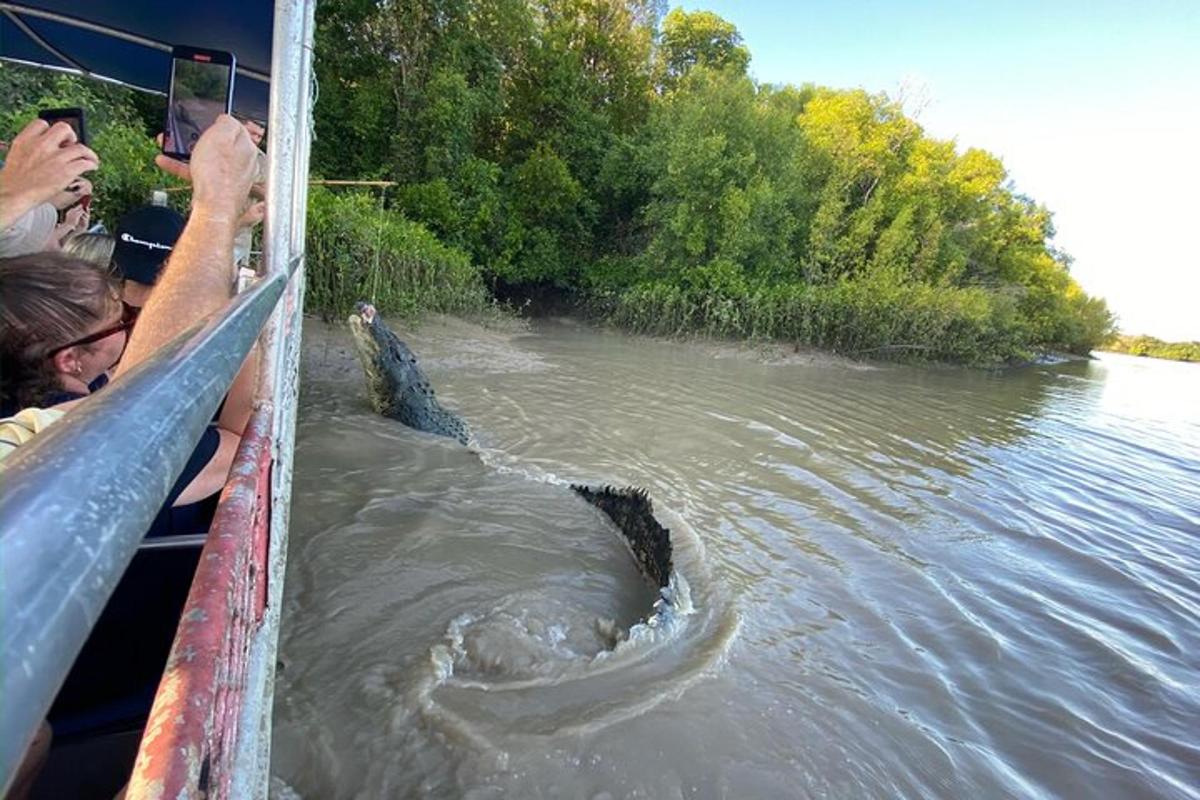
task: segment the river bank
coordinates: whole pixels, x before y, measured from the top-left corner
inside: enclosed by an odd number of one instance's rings
[[[684,352],[716,361],[729,360],[770,365],[833,367],[851,370],[872,370],[880,367],[868,361],[851,359],[815,349],[777,342],[740,342],[699,336],[669,337],[630,333],[581,316],[545,314],[531,319],[502,313],[474,319],[442,314],[428,314],[416,319],[388,318],[388,324],[405,340],[421,341],[427,331],[437,331],[439,339],[459,337],[465,343],[463,352],[436,351],[432,356],[417,354],[423,364],[431,356],[436,366],[477,369],[483,372],[513,369],[538,370],[515,344],[522,338],[532,335],[538,325],[550,324],[561,330],[612,337],[633,343],[641,341],[659,346],[675,346]],[[309,315],[305,319],[301,367],[305,380],[321,383],[346,383],[361,385],[363,378],[346,323]]]
[[[1012,305],[1013,298],[978,289],[963,289],[867,279],[824,285],[790,284],[753,287],[746,285],[695,290],[664,282],[623,290],[577,291],[558,286],[493,284],[490,288],[500,303],[525,317],[571,317],[633,333],[675,339],[697,338],[785,347],[854,359],[1001,368],[1065,362],[1088,357],[1086,344],[1039,340]]]
[[[1182,342],[1169,342],[1149,336],[1120,335],[1097,349],[1108,352],[1121,353],[1136,356],[1186,362],[1200,362],[1200,341]]]
[[[744,340],[699,333],[677,333],[672,335],[632,332],[590,313],[578,305],[554,301],[522,306],[519,314],[509,306],[506,312],[493,307],[485,314],[465,317],[434,313],[399,319],[389,318],[389,322],[402,338],[417,334],[424,328],[460,332],[479,352],[441,355],[451,363],[488,369],[490,364],[512,358],[511,342],[530,334],[538,324],[551,324],[563,330],[583,331],[674,347],[715,360],[736,360],[766,365],[828,367],[852,370],[874,370],[901,362],[928,369],[957,369],[978,370],[979,366],[921,360],[889,358],[879,352],[851,356],[793,342],[766,339]],[[303,368],[314,381],[362,380],[345,322],[307,315],[304,334]],[[984,371],[1003,372],[1087,362],[1093,357],[1049,350],[1008,364],[986,366]]]

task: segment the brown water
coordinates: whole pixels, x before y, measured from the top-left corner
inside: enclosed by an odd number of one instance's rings
[[[344,340],[312,326],[296,456],[292,539],[275,718],[273,786],[279,797],[666,798],[890,797],[1200,797],[1200,367],[1112,355],[1087,363],[993,374],[953,369],[853,365],[830,359],[726,346],[656,342],[550,320],[523,334],[446,321],[401,333],[422,360],[443,401],[470,421],[479,454],[371,414]],[[679,610],[639,626],[654,599],[605,518],[561,487],[563,481],[645,485],[675,537]]]

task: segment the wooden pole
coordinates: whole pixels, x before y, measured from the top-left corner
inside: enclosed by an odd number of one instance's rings
[[[338,186],[351,186],[380,187],[384,188],[397,186],[399,182],[389,181],[368,181],[346,180],[314,180],[309,180],[309,185]],[[183,186],[168,187],[160,190],[170,193],[186,192],[191,190],[191,185]]]

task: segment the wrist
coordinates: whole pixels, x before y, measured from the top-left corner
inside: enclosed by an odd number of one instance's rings
[[[203,195],[193,194],[193,202],[189,218],[198,218],[217,224],[225,224],[236,225],[241,216],[241,203],[230,202],[229,197],[210,197]]]
[[[0,180],[0,229],[7,228],[23,215],[40,203],[36,195],[28,191],[22,191],[17,187],[8,185],[7,181]]]
[[[214,229],[222,232],[227,231],[232,238],[238,228],[239,214],[227,209],[212,209],[208,207],[193,204],[191,212],[187,216],[187,224],[194,225],[202,225],[206,228]]]
[[[229,252],[231,260],[237,229],[237,218],[220,209],[215,210],[201,206],[193,206],[183,233],[180,238],[181,243],[185,237],[192,242],[203,242],[206,249],[213,252]],[[175,249],[179,249],[178,242]]]

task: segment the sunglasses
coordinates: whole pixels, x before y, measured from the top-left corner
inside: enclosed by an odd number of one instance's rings
[[[47,358],[51,358],[57,354],[72,347],[87,345],[100,341],[119,332],[128,333],[134,326],[140,309],[122,302],[123,310],[121,321],[115,325],[90,335],[72,341],[47,352]],[[125,346],[128,346],[128,336],[126,336]],[[125,352],[123,347],[121,356]]]

